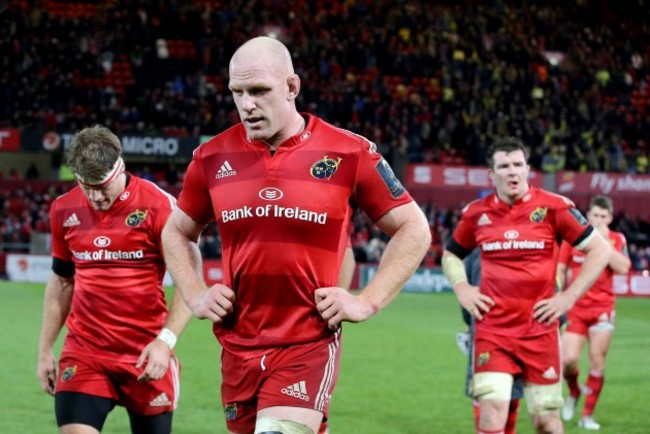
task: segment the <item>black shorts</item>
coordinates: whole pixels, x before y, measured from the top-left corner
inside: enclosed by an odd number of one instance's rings
[[[81,424],[90,426],[101,432],[106,419],[108,415],[116,405],[115,401],[107,398],[74,392],[56,392],[55,397],[55,412],[58,426],[73,424]],[[150,416],[141,415],[127,410],[130,420],[132,434],[171,434],[173,411]]]

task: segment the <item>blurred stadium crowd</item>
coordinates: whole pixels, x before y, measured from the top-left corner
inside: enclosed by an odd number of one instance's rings
[[[296,70],[303,82],[301,107],[341,126],[371,138],[394,160],[482,163],[485,148],[493,136],[507,132],[522,137],[532,148],[534,168],[648,173],[650,125],[649,44],[648,30],[650,11],[642,1],[612,2],[591,0],[527,2],[479,1],[430,2],[415,0],[182,1],[122,0],[77,2],[12,0],[4,3],[0,33],[0,94],[3,100],[0,125],[36,129],[72,131],[98,121],[119,132],[200,136],[216,134],[238,120],[225,81],[230,54],[247,38],[255,34],[272,34],[286,41],[292,49]]]
[[[399,175],[407,162],[483,165],[485,149],[496,135],[515,134],[531,146],[531,166],[546,172],[565,170],[650,173],[650,68],[649,10],[642,1],[617,2],[597,1],[444,1],[432,3],[422,0],[299,0],[288,2],[269,0],[232,1],[226,0],[121,0],[99,1],[9,0],[0,6],[0,126],[42,130],[72,131],[99,122],[120,133],[200,137],[220,132],[239,120],[226,85],[228,60],[234,49],[253,34],[273,35],[288,43],[303,85],[299,107],[374,140]],[[61,187],[39,194],[27,189],[0,192],[0,235],[5,246],[26,241],[33,231],[46,231],[48,206]],[[353,240],[358,260],[376,261],[386,242],[364,215],[356,216]],[[442,243],[457,220],[460,209],[440,209],[424,203],[435,239],[426,263],[438,263]],[[634,234],[649,234],[648,223],[618,214],[614,228],[635,239]],[[635,269],[648,269],[650,247],[631,242],[630,251]],[[166,186],[178,186],[183,174],[176,169],[150,176]],[[213,228],[203,237],[205,254],[219,256],[218,237]],[[139,167],[137,171],[149,176],[149,168]]]
[[[0,190],[0,253],[15,252],[29,252],[31,236],[34,232],[49,233],[49,210],[52,200],[70,187],[65,185],[53,185],[46,191],[41,194],[30,189]],[[436,207],[434,203],[421,204],[428,219],[433,239],[430,249],[423,261],[423,265],[430,266],[439,265],[445,240],[449,237],[460,218],[461,207],[449,209]],[[384,234],[376,228],[364,213],[358,212],[355,216],[352,234],[352,244],[357,261],[375,263],[379,261],[388,240]],[[634,270],[642,271],[650,269],[650,245],[647,240],[638,242],[637,234],[650,234],[650,222],[642,220],[628,218],[625,214],[618,212],[611,228],[626,234],[629,244],[629,252]],[[205,258],[221,258],[221,247],[216,225],[210,224],[202,236],[200,247]]]

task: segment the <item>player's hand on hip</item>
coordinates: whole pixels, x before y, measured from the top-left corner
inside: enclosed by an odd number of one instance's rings
[[[188,302],[188,304],[194,315],[201,319],[208,319],[216,323],[221,323],[225,317],[233,311],[233,304],[235,300],[235,294],[233,290],[222,284],[215,284]]]
[[[39,355],[37,367],[37,375],[41,384],[42,389],[50,395],[54,396],[57,376],[57,371],[56,360],[51,350]]]
[[[479,287],[471,285],[466,282],[458,283],[454,289],[458,298],[460,304],[465,309],[477,320],[482,320],[485,314],[488,313],[495,304],[494,300],[486,294],[481,293]]]
[[[541,323],[551,323],[557,320],[571,308],[573,304],[572,299],[564,292],[559,292],[550,298],[541,300],[534,305],[533,310],[533,315],[534,319]]]
[[[353,322],[354,323],[363,321],[370,317],[374,312],[373,307],[364,299],[349,293],[346,289],[338,287],[326,287],[315,290],[315,298],[316,306],[322,318],[327,322],[328,326],[331,330],[335,330],[340,326],[343,321]]]
[[[171,350],[167,344],[161,340],[156,338],[143,349],[136,364],[136,368],[141,368],[146,363],[146,365],[142,373],[137,378],[138,382],[143,382],[157,380],[163,377],[168,368],[170,358]]]

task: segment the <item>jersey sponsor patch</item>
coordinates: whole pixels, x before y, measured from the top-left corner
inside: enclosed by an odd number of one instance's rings
[[[588,220],[584,217],[580,211],[575,208],[570,208],[569,211],[572,216],[579,222],[581,226],[585,226],[588,224]]]
[[[400,181],[397,179],[388,163],[382,158],[375,167],[384,182],[390,191],[391,195],[394,199],[398,198],[404,194],[405,190]]]

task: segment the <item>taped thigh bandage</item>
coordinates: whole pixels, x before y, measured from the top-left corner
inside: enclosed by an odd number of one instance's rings
[[[513,377],[511,374],[496,372],[484,372],[480,373],[475,373],[471,382],[470,391],[473,397],[480,400],[486,399],[503,400],[509,401],[511,398],[513,381]]]
[[[277,433],[284,434],[314,434],[313,430],[305,425],[293,421],[276,419],[271,417],[262,417],[256,422],[255,434],[266,434],[264,433],[273,434]]]
[[[561,382],[548,385],[530,384],[526,384],[524,388],[524,393],[529,413],[532,415],[542,415],[550,413],[562,407],[563,403]]]

